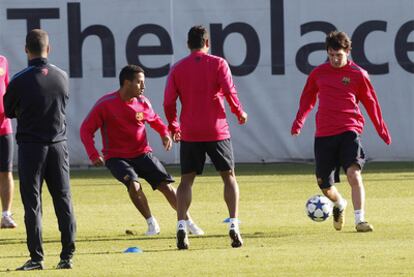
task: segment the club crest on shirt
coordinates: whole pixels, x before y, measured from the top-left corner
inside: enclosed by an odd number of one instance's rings
[[[3,76],[5,73],[6,72],[4,68],[0,67],[0,76]]]
[[[41,72],[44,76],[48,75],[48,69],[47,68],[43,68],[42,67]]]
[[[143,112],[137,112],[136,114],[136,118],[138,121],[142,121],[144,119],[144,115]]]
[[[345,85],[349,85],[351,80],[350,81],[350,77],[343,77],[342,79],[342,83]]]

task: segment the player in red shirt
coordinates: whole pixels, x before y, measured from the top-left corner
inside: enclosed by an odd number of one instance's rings
[[[366,71],[348,59],[351,48],[351,42],[346,33],[335,31],[329,34],[326,39],[326,47],[329,61],[315,68],[310,74],[302,93],[299,109],[291,129],[291,135],[298,136],[308,114],[319,100],[318,110],[316,116],[315,152],[316,174],[318,184],[322,191],[334,204],[333,214],[334,220],[334,226],[335,230],[341,230],[344,225],[345,210],[347,203],[333,184],[339,181],[339,167],[342,166],[345,172],[352,191],[352,198],[354,209],[356,229],[359,232],[368,232],[373,231],[373,226],[365,221],[364,209],[365,203],[365,192],[362,179],[361,171],[365,162],[365,155],[360,142],[360,135],[363,131],[364,119],[358,106],[359,102],[363,104],[379,135],[387,145],[391,143],[391,137],[382,116],[376,94]]]
[[[128,65],[121,70],[119,78],[120,84],[120,90],[108,94],[99,99],[81,125],[80,132],[82,142],[90,159],[95,166],[106,165],[113,175],[117,179],[127,187],[129,195],[134,205],[147,221],[148,227],[146,235],[156,235],[161,231],[156,219],[152,215],[145,195],[139,182],[138,177],[145,179],[153,188],[162,192],[172,207],[176,210],[176,190],[170,183],[175,182],[157,158],[152,154],[152,150],[148,143],[146,134],[145,123],[147,123],[160,134],[164,147],[167,151],[171,149],[172,143],[167,126],[163,123],[161,119],[154,111],[149,101],[143,94],[145,87],[145,76],[142,68],[135,65]],[[205,233],[190,219],[188,212],[185,217],[187,227],[194,235],[201,235]],[[94,146],[94,134],[99,128],[101,132],[103,147],[103,158]]]
[[[11,120],[5,116],[3,101],[3,97],[6,91],[6,88],[9,82],[9,72],[7,59],[3,56],[0,55],[0,197],[2,205],[2,214],[0,228],[16,228],[17,226],[12,216],[11,211],[14,187],[13,174],[12,176],[13,156],[13,144]]]
[[[241,247],[243,243],[239,230],[238,219],[238,212],[239,190],[234,171],[234,164],[233,151],[230,139],[230,134],[225,112],[224,99],[229,103],[231,110],[237,117],[241,125],[247,121],[247,116],[239,102],[229,67],[226,61],[222,58],[208,54],[209,46],[209,40],[206,28],[199,26],[193,26],[188,33],[188,44],[191,54],[174,65],[170,72],[165,90],[164,109],[174,141],[181,141],[180,145],[181,181],[177,191],[178,204],[177,245],[178,249],[187,249],[189,244],[184,219],[186,213],[191,203],[192,195],[192,186],[196,175],[202,173],[207,153],[218,172],[219,171],[224,183],[224,196],[230,215],[229,235],[232,241],[232,247]],[[178,97],[181,103],[180,121],[178,124],[176,102]]]

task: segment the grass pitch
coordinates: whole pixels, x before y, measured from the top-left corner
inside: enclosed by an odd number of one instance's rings
[[[23,264],[28,258],[22,206],[20,199],[17,179],[13,208],[15,218],[19,226],[14,230],[0,230],[0,276],[140,276],[240,276],[414,276],[414,162],[402,163],[368,163],[363,175],[367,196],[366,217],[376,230],[372,233],[355,233],[352,206],[348,206],[345,229],[339,232],[333,229],[331,217],[324,223],[313,222],[305,216],[304,207],[307,198],[319,192],[313,173],[313,165],[295,164],[237,165],[236,170],[241,193],[240,208],[241,229],[245,244],[241,249],[231,249],[227,225],[221,222],[228,216],[223,197],[223,187],[221,180],[211,168],[207,168],[205,174],[197,178],[193,190],[193,201],[190,210],[194,219],[207,234],[201,237],[190,237],[190,249],[186,251],[176,251],[175,240],[176,215],[159,192],[153,192],[145,182],[144,187],[154,216],[158,219],[161,227],[161,235],[154,237],[145,237],[146,223],[133,206],[124,187],[111,177],[107,170],[72,171],[72,190],[78,227],[77,240],[77,249],[72,270],[54,270],[59,260],[60,242],[56,220],[46,185],[43,194],[43,230],[46,270],[39,272],[15,272],[15,268]],[[350,202],[350,189],[343,174],[338,188]],[[124,249],[132,246],[139,247],[144,253],[123,254]],[[170,170],[179,181],[178,168],[169,166]],[[126,230],[132,231],[133,235],[126,234]]]

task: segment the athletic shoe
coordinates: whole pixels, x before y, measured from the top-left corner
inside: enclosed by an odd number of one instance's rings
[[[56,269],[72,269],[73,267],[73,261],[70,259],[63,259],[57,264]]]
[[[229,235],[231,239],[231,246],[234,248],[238,248],[242,246],[243,245],[243,241],[240,234],[239,226],[233,222],[230,222],[229,229]]]
[[[16,268],[16,270],[21,271],[38,270],[43,270],[43,261],[41,261],[35,262],[37,261],[28,260],[23,266]]]
[[[204,231],[193,222],[191,221],[187,221],[186,223],[188,232],[190,233],[188,234],[192,234],[195,235],[200,236],[204,235]]]
[[[345,221],[345,214],[347,203],[345,200],[345,205],[343,209],[341,211],[338,207],[334,206],[333,209],[333,225],[336,230],[339,231],[344,227]]]
[[[242,246],[243,245],[243,241],[241,237],[240,232],[238,232],[234,229],[230,229],[229,234],[230,237],[232,242],[231,241],[231,246],[234,248],[238,248]]]
[[[372,225],[367,222],[361,222],[357,224],[356,227],[355,226],[357,232],[370,232],[374,231],[374,229]]]
[[[177,232],[177,248],[180,250],[188,249],[189,245],[189,243],[188,236],[186,231],[182,229],[179,229]]]
[[[160,228],[157,221],[154,218],[152,221],[148,223],[148,228],[145,234],[147,236],[151,236],[156,235],[160,233]]]
[[[1,228],[16,228],[17,226],[17,225],[13,219],[11,215],[9,216],[2,216],[1,221],[0,229]]]

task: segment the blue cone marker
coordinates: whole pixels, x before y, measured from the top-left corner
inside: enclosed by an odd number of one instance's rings
[[[137,247],[131,247],[127,248],[127,249],[122,252],[124,253],[143,253],[143,250]]]

